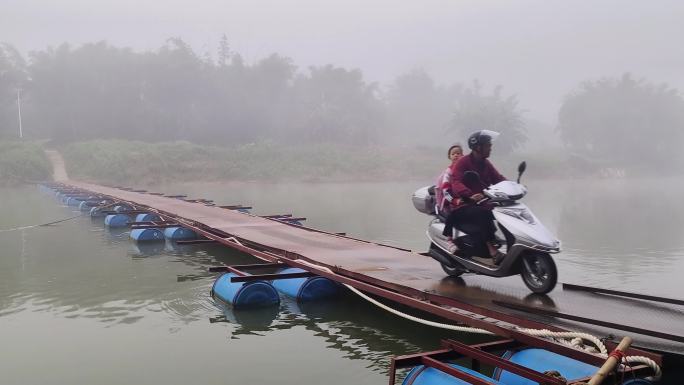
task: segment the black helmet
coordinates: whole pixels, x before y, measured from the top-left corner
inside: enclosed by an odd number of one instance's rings
[[[496,132],[488,130],[480,130],[470,135],[468,139],[468,145],[471,150],[476,146],[493,142],[500,134]]]

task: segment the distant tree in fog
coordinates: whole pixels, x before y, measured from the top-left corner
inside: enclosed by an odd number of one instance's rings
[[[518,101],[515,95],[506,97],[502,96],[502,86],[495,87],[491,93],[485,93],[481,85],[476,81],[469,87],[462,88],[460,92],[456,97],[450,127],[462,137],[467,138],[472,132],[484,129],[496,131],[502,134],[497,140],[495,146],[497,153],[506,154],[511,153],[525,142],[527,138],[525,134],[522,112],[518,107]]]
[[[294,84],[295,108],[297,112],[293,134],[297,133],[296,138],[318,142],[333,142],[351,144],[371,144],[376,142],[380,127],[383,123],[383,107],[376,95],[377,88],[375,84],[366,83],[360,70],[349,70],[328,65],[319,67],[310,67],[308,75],[302,75],[297,78]]]
[[[5,47],[0,53],[0,129],[17,126],[14,111],[17,84],[26,84],[27,120],[31,121],[31,138],[50,138],[64,143],[99,138],[136,139],[148,141],[186,140],[199,143],[222,145],[244,144],[263,141],[298,144],[337,143],[352,145],[390,144],[423,145],[463,142],[473,130],[492,129],[504,133],[497,146],[503,152],[511,151],[525,139],[515,96],[503,98],[500,87],[487,94],[476,82],[470,88],[459,84],[448,86],[438,85],[421,69],[398,77],[383,96],[376,85],[366,81],[361,70],[340,68],[332,65],[313,67],[301,72],[287,56],[273,54],[253,63],[245,63],[240,55],[232,51],[224,34],[220,39],[215,60],[209,55],[198,55],[180,38],[170,38],[157,50],[141,52],[116,47],[104,42],[86,44],[75,48],[66,44],[31,53],[28,66],[15,50]]]
[[[627,166],[643,163],[667,167],[676,164],[673,160],[681,159],[681,146],[684,141],[684,101],[678,91],[665,85],[655,85],[644,80],[636,80],[627,73],[620,78],[606,78],[596,81],[588,81],[581,84],[578,89],[567,96],[560,110],[558,129],[564,142],[570,150],[591,160],[603,161],[611,166]]]
[[[26,88],[29,84],[29,78],[26,67],[26,63],[17,50],[12,46],[6,43],[0,43],[0,137],[6,137],[17,138],[18,134],[17,94],[17,90],[23,91],[23,99],[27,96]]]
[[[444,87],[437,84],[425,71],[417,69],[396,78],[389,88],[385,96],[387,107],[387,131],[392,133],[388,139],[394,144],[413,144],[432,145],[441,144],[445,141],[450,142],[463,141],[463,138],[448,131],[453,102],[458,92],[458,87]]]
[[[143,104],[143,100],[150,96],[146,91],[146,78],[143,57],[127,49],[116,48],[100,41],[100,43],[87,44],[75,49],[66,44],[31,54],[31,64],[29,68],[33,82],[30,90],[32,101],[32,112],[28,117],[32,119],[35,130],[43,130],[42,134],[60,141],[70,141],[97,138],[128,137],[150,139],[143,136],[150,131],[141,129],[155,120],[145,115],[149,113]]]

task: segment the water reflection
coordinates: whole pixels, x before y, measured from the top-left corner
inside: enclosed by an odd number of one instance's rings
[[[230,339],[238,339],[243,337],[256,335],[265,336],[272,332],[303,327],[317,336],[324,339],[327,347],[341,352],[343,358],[370,361],[368,368],[383,374],[387,373],[390,356],[417,352],[425,349],[426,343],[433,348],[438,346],[440,339],[447,338],[454,338],[471,343],[486,341],[492,337],[465,334],[441,330],[424,326],[395,317],[388,317],[387,313],[364,301],[348,291],[337,299],[299,303],[290,298],[281,296],[281,305],[263,309],[236,310],[219,302],[216,306],[223,312],[221,317],[212,317],[212,322],[229,322],[233,328],[229,330]]]
[[[349,293],[334,301],[302,304],[284,300],[278,308],[241,312],[218,308],[208,294],[216,275],[207,271],[210,266],[257,263],[253,257],[214,244],[180,245],[172,243],[136,244],[130,241],[128,229],[104,229],[102,218],[85,217],[56,225],[19,232],[0,233],[3,255],[0,259],[0,320],[34,320],[45,314],[78,323],[86,320],[105,330],[131,330],[133,334],[147,335],[162,328],[170,333],[193,330],[198,340],[183,339],[182,343],[195,348],[197,361],[209,362],[218,355],[203,352],[211,341],[214,353],[237,355],[233,343],[243,347],[258,338],[261,351],[272,347],[268,337],[285,335],[296,349],[303,334],[321,338],[329,349],[350,360],[367,362],[372,372],[385,373],[389,355],[435,348],[442,337],[477,342],[472,336],[445,332],[392,317]],[[543,222],[563,240],[565,251],[558,260],[561,277],[567,282],[596,282],[605,287],[629,282],[630,290],[663,295],[682,292],[679,271],[683,270],[684,236],[676,224],[684,218],[684,206],[679,203],[684,187],[681,182],[674,182],[654,200],[646,184],[628,182],[618,187],[602,181],[590,182],[530,181],[529,204]],[[276,185],[268,189],[252,184],[242,184],[239,189],[223,185],[194,185],[160,190],[187,193],[225,203],[240,203],[253,206],[260,215],[288,212],[308,217],[308,225],[332,231],[346,231],[359,238],[390,240],[400,246],[421,250],[425,248],[424,231],[428,218],[414,211],[408,198],[417,183],[382,184]],[[0,190],[0,229],[42,223],[74,215],[72,209],[60,206],[29,188]],[[483,301],[500,294],[506,279],[468,277],[445,284],[443,290],[456,292],[468,290]],[[509,296],[530,306],[556,307],[553,295],[544,298],[516,292]],[[32,338],[32,332],[19,326],[13,329],[38,350],[47,342]],[[208,326],[207,319],[221,315],[230,322]],[[246,367],[254,356],[235,363]],[[227,334],[232,339],[226,344],[221,337]],[[647,311],[658,312],[656,304]]]
[[[146,242],[130,242],[130,253],[132,258],[142,258],[154,256],[158,256],[165,252],[165,241],[148,241]]]
[[[569,186],[563,202],[558,225],[558,233],[564,244],[563,260],[567,262],[568,268],[577,281],[604,287],[621,287],[655,294],[671,292],[669,285],[681,286],[677,271],[684,269],[684,235],[677,224],[684,220],[684,206],[679,201],[684,187],[681,180],[644,181],[624,180],[620,181],[592,181],[590,185],[583,183]],[[659,189],[655,194],[654,185],[667,185],[668,189]]]

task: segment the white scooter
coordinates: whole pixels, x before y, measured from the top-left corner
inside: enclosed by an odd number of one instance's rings
[[[468,272],[497,277],[502,277],[520,274],[526,286],[534,293],[544,294],[552,291],[557,282],[557,270],[551,254],[560,253],[560,241],[548,231],[527,206],[517,201],[526,195],[528,189],[519,183],[526,166],[524,161],[518,167],[518,182],[504,181],[488,187],[483,192],[486,198],[476,204],[487,203],[493,207],[493,214],[499,228],[505,239],[499,239],[499,244],[506,244],[506,253],[502,260],[496,265],[491,257],[484,258],[477,254],[482,254],[483,245],[476,245],[472,238],[465,233],[463,226],[455,225],[457,233],[453,240],[458,249],[453,253],[449,253],[450,242],[442,235],[446,218],[436,210],[434,191],[434,186],[425,187],[416,191],[413,196],[414,207],[421,212],[435,217],[428,225],[427,235],[431,243],[428,254],[442,265],[443,270],[450,276],[456,277]],[[480,178],[475,172],[465,177]]]

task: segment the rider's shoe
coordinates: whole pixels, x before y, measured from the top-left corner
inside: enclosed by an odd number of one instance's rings
[[[456,254],[455,253],[458,249],[457,245],[451,240],[450,240],[448,241],[447,242],[447,251],[452,254]]]

